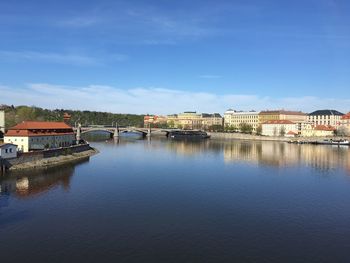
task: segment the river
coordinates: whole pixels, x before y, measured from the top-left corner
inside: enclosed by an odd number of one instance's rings
[[[350,262],[350,150],[346,147],[299,145],[275,142],[217,141],[175,141],[153,138],[149,140],[126,139],[91,142],[101,153],[81,162],[44,170],[16,174],[0,179],[0,262],[270,262]]]

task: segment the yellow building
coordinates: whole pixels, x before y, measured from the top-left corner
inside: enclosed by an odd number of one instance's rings
[[[167,124],[171,127],[185,129],[207,129],[211,127],[212,126],[222,126],[223,120],[223,119],[220,114],[216,113],[212,114],[208,114],[204,113],[203,114],[199,114],[196,112],[185,112],[180,114],[168,115],[167,118]]]
[[[256,132],[256,130],[259,125],[259,112],[253,111],[239,111],[229,110],[225,112],[224,119],[225,127],[234,127],[238,129],[239,129],[240,125],[244,123],[249,125],[253,127],[253,132]]]
[[[332,126],[322,125],[316,125],[309,123],[304,125],[302,130],[301,131],[301,136],[304,137],[327,137],[334,136],[334,132],[336,129],[336,128]]]
[[[259,114],[259,123],[261,124],[268,121],[281,120],[288,120],[294,122],[305,122],[307,119],[307,115],[304,113],[300,111],[292,111],[280,110],[277,110],[273,111],[261,111]]]

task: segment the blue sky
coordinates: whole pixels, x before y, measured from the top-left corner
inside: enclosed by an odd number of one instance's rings
[[[54,108],[88,109],[120,112],[164,114],[192,110],[203,112],[222,112],[229,108],[248,110],[276,109],[280,108],[310,111],[321,108],[335,108],[342,111],[350,111],[349,82],[350,84],[350,2],[330,0],[278,1],[204,1],[174,1],[168,0],[146,1],[49,1],[15,1],[0,0],[0,104],[23,104]]]

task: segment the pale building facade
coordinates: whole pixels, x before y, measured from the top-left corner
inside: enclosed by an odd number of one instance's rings
[[[330,110],[326,109],[328,110],[318,110],[313,112],[308,115],[308,122],[312,122],[315,125],[330,125],[334,127],[336,127],[340,126],[341,120],[341,118],[344,114],[338,111],[334,110]]]
[[[291,134],[295,135],[299,134],[299,124],[293,122],[289,120],[271,120],[265,122],[261,124],[262,130],[262,135],[267,136],[290,136]]]
[[[204,113],[203,114],[199,114],[196,112],[185,112],[180,114],[168,115],[167,118],[167,122],[168,126],[176,128],[189,129],[206,129],[211,127],[212,126],[222,126],[223,124],[223,119],[221,115],[217,113],[212,114],[208,114]]]
[[[74,144],[76,139],[72,127],[63,122],[39,122],[25,121],[9,129],[5,135],[4,139],[4,143],[9,143],[16,144],[19,151],[26,152],[37,150],[42,150],[46,148],[53,148],[66,147],[70,146]]]
[[[340,122],[340,126],[339,128],[344,135],[348,135],[349,137],[350,133],[350,112],[342,116]]]
[[[237,111],[230,109],[228,109],[224,114],[224,127],[230,127],[232,122],[232,118],[233,114]]]
[[[5,112],[4,110],[0,108],[0,133],[4,134],[5,132]]]
[[[304,137],[325,137],[334,136],[334,132],[336,129],[336,128],[332,126],[322,125],[315,125],[313,124],[309,123],[304,125],[302,130],[301,131],[301,136]]]

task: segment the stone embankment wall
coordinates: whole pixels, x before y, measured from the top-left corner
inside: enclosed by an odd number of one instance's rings
[[[42,151],[24,153],[20,153],[17,158],[5,160],[7,168],[14,168],[29,164],[33,164],[48,163],[48,160],[52,159],[56,157],[65,156],[70,156],[74,157],[73,155],[76,154],[85,152],[94,151],[87,143],[83,145],[77,145],[69,147],[64,147],[55,149],[51,149]],[[77,158],[70,158],[75,159]],[[78,157],[80,156],[75,156]]]
[[[217,132],[208,133],[210,136],[211,134],[211,139],[230,139],[249,140],[269,141],[289,141],[293,138],[280,137],[276,137],[264,136],[253,135],[240,133],[225,133]]]
[[[306,142],[321,141],[325,139],[334,139],[332,140],[348,139],[349,141],[349,137],[282,137],[262,136],[254,135],[238,133],[227,133],[217,132],[207,133],[211,135],[211,139],[226,139],[233,140],[231,139],[246,140],[268,141],[280,141],[284,142],[293,141],[302,141]]]

